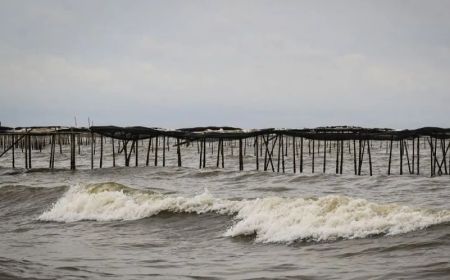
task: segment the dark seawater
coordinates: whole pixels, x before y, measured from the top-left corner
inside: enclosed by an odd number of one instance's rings
[[[385,176],[385,150],[381,148],[378,154],[374,150],[374,176],[352,176],[352,161],[347,158],[344,175],[334,175],[332,154],[327,174],[322,174],[320,157],[315,174],[297,174],[248,171],[237,172],[237,157],[229,155],[226,169],[207,168],[202,170],[195,168],[198,163],[195,151],[183,158],[185,167],[111,167],[110,157],[106,157],[103,169],[88,170],[90,164],[88,150],[77,160],[81,170],[71,171],[64,169],[68,164],[68,154],[57,155],[61,161],[56,171],[47,170],[49,152],[32,154],[35,170],[11,169],[8,158],[1,158],[0,167],[0,279],[286,279],[450,279],[450,176],[434,177],[403,175]],[[246,169],[254,169],[254,157],[246,156]],[[173,166],[175,159],[174,150],[169,150],[167,164]],[[208,158],[208,165],[215,166],[214,154]],[[140,164],[146,161],[143,149]],[[394,161],[393,165],[398,172],[398,161]],[[423,170],[428,171],[424,157]],[[19,154],[17,161],[20,166],[21,159]]]

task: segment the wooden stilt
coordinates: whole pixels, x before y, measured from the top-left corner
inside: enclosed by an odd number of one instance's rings
[[[95,134],[91,133],[91,144],[90,142],[91,146],[91,169],[95,168],[94,167],[94,135]]]
[[[199,155],[200,153],[199,165],[199,169],[201,169],[203,165],[202,163],[203,157],[203,142],[200,142],[200,150]]]
[[[258,150],[259,145],[258,136],[256,136],[255,139],[255,148],[256,154],[255,152],[256,158],[256,170],[259,171],[259,148]]]
[[[341,155],[340,153],[340,174],[343,174],[343,162],[344,146],[344,142],[343,140],[339,141],[341,142],[340,151]]]
[[[282,153],[282,172],[285,173],[285,153],[287,153],[287,150],[286,151],[285,147],[287,148],[287,142],[286,144],[283,136],[284,135],[281,135],[281,139]]]
[[[223,139],[221,139],[221,156],[222,164],[222,168],[224,168],[224,150]]]
[[[312,173],[314,173],[314,167],[315,163],[314,165],[315,153],[315,140],[312,140],[312,167],[311,167],[312,169]]]
[[[400,140],[400,175],[403,175],[403,155],[404,151],[403,140]]]
[[[158,148],[159,142],[159,138],[157,135],[155,138],[155,152],[154,165],[157,166],[158,166],[158,152],[159,146]]]
[[[292,150],[293,156],[293,172],[296,173],[296,139],[294,135],[292,138],[292,142],[293,152]]]
[[[100,138],[100,160],[99,167],[102,168],[103,162],[103,141],[104,143],[103,135],[101,135]]]
[[[165,154],[166,148],[166,138],[167,137],[163,136],[163,167],[165,167],[165,162],[166,158],[165,156],[166,152]]]
[[[340,148],[340,144],[339,146],[338,141],[336,141],[336,164],[335,173],[338,174],[339,172],[339,164]]]
[[[177,140],[177,159],[178,167],[181,167],[182,166],[181,155],[180,141],[178,137],[176,140]]]
[[[279,137],[280,139],[278,142],[278,146],[277,163],[277,172],[281,171],[280,170],[280,165],[281,153],[283,152],[282,149],[282,135],[278,135],[278,139]]]
[[[13,133],[12,138],[12,168],[15,168],[15,136]]]
[[[420,138],[417,138],[417,150],[416,148],[417,152],[417,169],[416,167],[417,173],[415,174],[419,175],[420,173]]]
[[[203,141],[203,168],[207,167],[206,166],[206,138],[204,138]]]
[[[301,137],[300,140],[301,144],[300,142],[300,173],[303,173],[303,137]]]
[[[393,140],[392,138],[390,141],[389,149],[389,153],[388,168],[388,175],[392,174],[391,173],[391,168],[392,156]]]
[[[367,149],[369,160],[369,164],[370,176],[372,176],[372,165],[371,154],[370,145],[371,147],[370,142],[370,140],[367,140]]]
[[[239,169],[240,171],[244,170],[243,165],[243,143],[242,139],[239,139]]]
[[[147,150],[146,161],[146,166],[150,165],[149,164],[150,152],[151,148],[151,144],[152,138],[149,138]]]
[[[327,148],[326,140],[324,140],[323,155],[323,173],[326,173],[326,156],[327,152],[326,148]]]
[[[353,151],[354,167],[354,174],[357,175],[357,169],[356,154],[356,140],[353,140]]]
[[[135,141],[135,164],[136,168],[138,166],[139,152],[139,135],[138,135],[136,140]]]

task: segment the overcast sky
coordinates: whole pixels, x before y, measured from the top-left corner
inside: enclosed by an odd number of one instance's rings
[[[89,116],[96,125],[140,125],[172,128],[205,125],[230,125],[248,128],[279,127],[299,128],[326,125],[356,125],[372,127],[413,128],[424,126],[450,126],[450,1],[172,1],[0,1],[0,120],[3,125],[73,125],[75,115],[79,125],[86,125]]]

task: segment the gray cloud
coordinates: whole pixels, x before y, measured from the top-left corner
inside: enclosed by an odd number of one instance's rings
[[[164,1],[1,1],[0,6],[0,119],[4,125],[72,124],[75,115],[84,125],[90,116],[97,124],[183,126],[224,124],[246,127],[305,127],[342,124],[391,127],[417,127],[425,125],[447,126],[447,105],[450,101],[450,19],[446,14],[450,7],[448,1]]]

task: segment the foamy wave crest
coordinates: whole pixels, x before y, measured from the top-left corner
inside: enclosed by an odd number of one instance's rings
[[[75,186],[70,188],[53,206],[49,211],[43,213],[38,219],[44,221],[70,222],[84,220],[108,221],[115,220],[134,220],[156,215],[162,211],[191,213],[201,214],[207,212],[216,212],[220,214],[228,214],[232,211],[234,202],[226,200],[215,199],[206,189],[204,193],[189,198],[183,197],[172,197],[157,193],[133,189],[117,183],[102,183],[85,186]]]
[[[85,186],[71,187],[53,206],[49,211],[43,213],[38,219],[45,221],[71,222],[82,220],[108,221],[115,220],[134,220],[152,216],[164,211],[175,213],[193,213],[200,214],[210,212],[218,213],[224,215],[234,215],[235,223],[223,235],[231,237],[246,235],[255,235],[255,242],[264,242],[289,243],[300,240],[324,241],[328,240],[362,238],[381,234],[392,235],[404,233],[425,228],[432,225],[450,221],[450,211],[444,210],[439,211],[413,208],[394,204],[379,204],[370,202],[366,200],[334,195],[317,198],[293,198],[271,197],[238,201],[216,198],[211,195],[206,189],[204,193],[192,197],[172,196],[146,191],[133,189],[116,183],[104,183]]]
[[[436,211],[419,209],[393,204],[383,204],[371,203],[366,200],[334,195],[308,199],[298,198],[294,199],[273,197],[244,202],[235,218],[239,221],[225,233],[226,236],[255,235],[256,241],[265,243],[272,242],[289,243],[299,240],[310,240],[317,241],[360,238],[381,234],[392,235],[404,233],[424,228],[434,224],[450,221],[450,211]]]

